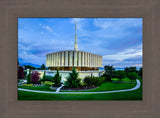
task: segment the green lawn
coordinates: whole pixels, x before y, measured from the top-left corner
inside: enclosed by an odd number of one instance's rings
[[[33,90],[45,91],[49,91],[53,92],[57,90],[54,90],[50,89],[50,86],[44,86],[30,87],[22,86],[18,86],[18,88],[28,89]]]
[[[57,94],[51,93],[53,94],[49,93],[38,93],[32,92],[20,91],[19,89],[18,94],[18,100],[73,100],[71,101],[76,100],[142,100],[142,83],[141,86],[139,89],[132,91],[122,92],[112,93],[108,93],[92,94]]]
[[[41,93],[37,93],[21,91],[18,91],[18,100],[142,100],[142,88],[140,88],[137,90],[126,92],[110,93],[93,94],[55,94]]]
[[[86,90],[81,90],[81,92],[92,92],[105,91],[120,90],[134,88],[132,87],[136,86],[136,83],[119,83],[107,82],[105,83],[104,83],[98,87],[94,89]],[[61,90],[61,92],[68,92],[69,90]],[[70,90],[72,93],[73,91]],[[79,91],[78,89],[77,91]],[[76,92],[75,90],[74,92]]]

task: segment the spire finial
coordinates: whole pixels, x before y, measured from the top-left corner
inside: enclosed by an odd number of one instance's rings
[[[77,22],[75,22],[75,39],[74,50],[77,51],[78,50],[77,37]]]

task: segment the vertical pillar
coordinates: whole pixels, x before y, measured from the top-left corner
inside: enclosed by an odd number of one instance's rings
[[[59,66],[61,66],[61,52],[57,53],[59,54]]]
[[[79,50],[78,56],[79,54],[78,59],[78,66],[81,66],[81,52]]]
[[[90,67],[92,67],[92,54],[90,54]]]
[[[48,55],[46,55],[46,65],[48,68]]]
[[[64,66],[64,52],[62,52],[61,63],[62,61],[61,66]]]
[[[82,67],[84,67],[84,52],[82,52],[82,59],[81,57],[82,61]]]
[[[77,64],[77,51],[74,51],[74,65],[76,68]]]
[[[58,66],[58,53],[56,53],[56,66]]]
[[[65,66],[68,67],[68,51],[65,51]]]
[[[83,53],[85,54],[84,62],[84,66],[87,67],[87,52]]]
[[[68,52],[70,53],[69,56],[70,54],[69,61],[69,65],[70,67],[73,66],[73,51]]]
[[[53,54],[51,54],[51,66],[53,66]]]
[[[49,54],[49,68],[51,65],[51,54]]]
[[[55,66],[55,53],[53,53],[53,66]]]

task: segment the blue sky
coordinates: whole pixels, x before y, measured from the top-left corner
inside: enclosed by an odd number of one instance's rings
[[[64,50],[73,50],[74,48],[75,26],[75,22],[77,22],[77,28],[78,50],[86,51],[100,55],[103,57],[103,65],[112,65],[116,68],[122,68],[132,66],[136,66],[137,68],[142,67],[142,49],[143,45],[142,43],[143,29],[142,31],[143,23],[143,18],[18,18],[18,59],[20,64],[29,63],[41,65],[46,63],[46,54],[52,52]]]

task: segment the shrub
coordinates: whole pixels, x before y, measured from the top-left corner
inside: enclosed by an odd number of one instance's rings
[[[91,86],[92,84],[92,80],[90,76],[86,76],[83,80],[84,84],[85,82],[87,86]]]
[[[33,84],[23,84],[23,86],[29,87],[33,86]]]
[[[91,78],[92,82],[91,84],[94,86],[98,86],[102,84],[105,80],[105,77],[93,77]]]
[[[37,71],[33,71],[31,75],[31,81],[33,84],[37,84],[39,80],[39,73]]]
[[[105,77],[99,77],[98,80],[98,85],[97,83],[98,86],[104,83],[105,79]]]
[[[59,71],[57,69],[57,72],[53,78],[53,82],[55,83],[55,86],[60,86],[61,84],[61,76],[59,75]]]
[[[41,82],[41,84],[44,84],[46,86],[50,86],[54,85],[54,83],[50,81],[44,81],[46,82]]]
[[[68,75],[67,80],[64,84],[66,87],[73,88],[77,88],[81,86],[80,81],[81,81],[79,77],[78,79],[78,73],[75,68],[73,68],[71,73],[69,73],[69,77]]]
[[[102,84],[105,80],[105,77],[92,77],[88,76],[84,78],[83,82],[86,83],[87,86],[98,86]]]
[[[23,67],[19,66],[18,69],[18,79],[22,79],[26,76],[24,76],[24,71]]]

